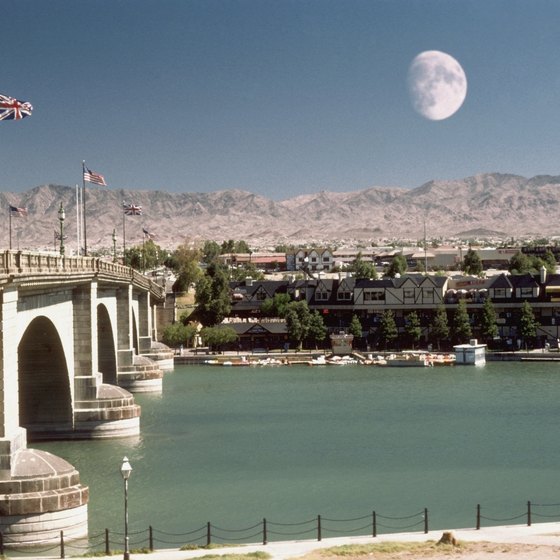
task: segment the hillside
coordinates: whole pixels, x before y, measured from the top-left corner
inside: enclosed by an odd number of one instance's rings
[[[87,248],[112,247],[112,229],[116,230],[118,247],[122,247],[123,231],[122,200],[143,206],[143,215],[126,217],[124,224],[127,245],[142,243],[142,226],[156,234],[158,244],[172,247],[187,239],[245,239],[255,247],[280,243],[323,242],[356,239],[418,239],[423,237],[424,223],[429,237],[520,236],[560,236],[560,227],[553,217],[560,213],[560,177],[539,176],[528,179],[520,176],[501,174],[482,174],[461,180],[431,181],[415,189],[389,188],[372,188],[351,192],[320,192],[277,201],[245,191],[231,190],[207,193],[171,193],[160,191],[139,191],[87,187]],[[53,247],[55,230],[59,230],[58,211],[61,201],[66,211],[65,231],[69,248],[75,249],[77,238],[76,226],[77,220],[75,188],[56,185],[43,185],[22,193],[0,193],[0,203],[6,210],[5,226],[1,229],[0,240],[7,249],[9,241],[8,205],[25,206],[30,211],[27,218],[12,218],[12,248],[33,249]]]

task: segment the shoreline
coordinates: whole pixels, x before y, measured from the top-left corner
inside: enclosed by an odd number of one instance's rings
[[[516,544],[539,546],[560,547],[560,521],[527,525],[516,525],[485,527],[478,529],[471,528],[461,529],[444,529],[434,530],[427,533],[419,532],[382,534],[377,536],[334,537],[321,540],[281,541],[273,541],[266,544],[246,544],[208,549],[204,548],[193,550],[159,549],[147,554],[131,554],[131,558],[144,558],[148,560],[187,560],[210,555],[215,556],[230,554],[243,555],[258,552],[268,553],[273,560],[284,560],[300,557],[319,550],[345,545],[377,544],[387,542],[413,543],[422,542],[438,542],[444,532],[451,532],[458,541],[468,543],[482,542],[511,545]],[[112,560],[116,556],[95,556],[103,560]],[[58,558],[61,556],[41,556],[35,558],[44,560],[48,558]],[[506,554],[499,554],[502,559],[506,558]],[[69,553],[66,557],[77,557]],[[554,558],[559,557],[556,551]],[[34,558],[26,555],[25,558]]]

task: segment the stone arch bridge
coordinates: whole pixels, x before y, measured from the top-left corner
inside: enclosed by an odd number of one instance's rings
[[[140,427],[140,408],[129,391],[161,391],[163,371],[173,367],[173,356],[168,348],[156,342],[155,305],[164,301],[164,290],[149,279],[128,267],[92,257],[67,257],[27,252],[0,252],[0,526],[6,546],[49,542],[58,539],[62,529],[67,538],[87,537],[88,488],[81,484],[78,471],[64,460],[49,453],[28,448],[27,442],[35,439],[98,438],[138,435]]]

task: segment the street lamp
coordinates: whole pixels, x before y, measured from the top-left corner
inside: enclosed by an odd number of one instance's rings
[[[115,264],[116,260],[116,240],[117,242],[116,232],[114,228],[113,230],[112,236],[113,246],[113,261]]]
[[[132,468],[127,457],[125,456],[122,463],[121,468],[121,474],[124,481],[124,501],[125,523],[125,534],[124,551],[123,560],[129,560],[130,558],[129,544],[128,527],[128,480],[132,472]]]
[[[62,202],[61,201],[60,206],[60,207],[58,211],[58,217],[60,224],[60,256],[64,256],[65,251],[64,244],[64,229],[65,213]]]

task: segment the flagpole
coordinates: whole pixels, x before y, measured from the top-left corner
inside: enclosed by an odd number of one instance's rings
[[[79,186],[80,185],[76,184],[76,216],[77,238],[77,254],[81,256],[81,245],[80,230],[81,226],[80,219],[81,221],[80,210],[80,193]]]
[[[85,178],[85,160],[83,160],[82,177],[82,204],[83,212],[82,210],[83,228],[84,252],[84,256],[87,256],[87,237],[86,214],[86,201]]]
[[[9,218],[9,246],[10,252],[12,249],[12,219],[10,207],[8,208]]]
[[[124,201],[123,203],[122,213],[123,215],[123,265],[126,264],[125,259],[126,244],[125,237],[125,217],[126,215],[124,209]]]

